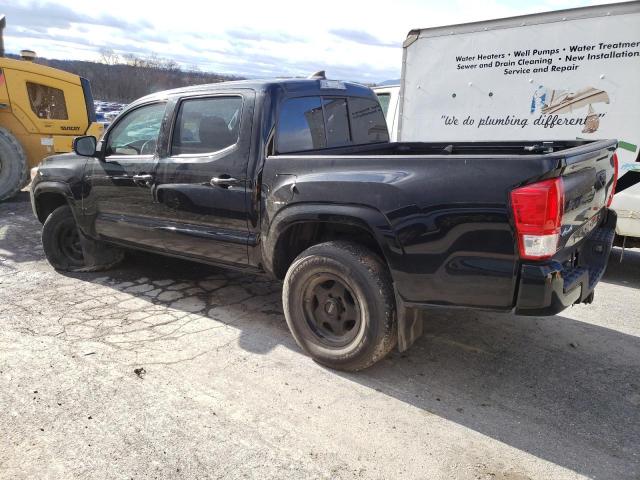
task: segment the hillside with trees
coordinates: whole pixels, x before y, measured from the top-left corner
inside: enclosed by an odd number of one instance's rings
[[[35,62],[76,74],[88,79],[91,85],[94,98],[100,100],[127,103],[147,94],[168,89],[197,84],[214,83],[225,81],[242,79],[243,77],[204,72],[196,68],[186,69],[180,67],[175,61],[161,58],[155,55],[140,57],[130,54],[120,56],[109,50],[102,50],[101,55],[101,62],[37,58]],[[20,58],[14,55],[8,55],[14,58]]]

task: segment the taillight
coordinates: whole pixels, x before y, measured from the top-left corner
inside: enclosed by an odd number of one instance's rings
[[[528,185],[515,189],[511,192],[511,203],[513,211],[520,255],[521,258],[538,260],[548,258],[556,253],[559,239],[564,205],[564,191],[562,178],[555,178]]]
[[[615,189],[617,184],[618,174],[618,158],[617,153],[614,152],[613,156],[612,154],[612,161],[614,168],[614,174],[613,181],[610,193],[609,194],[607,202],[607,206],[608,208],[611,204],[615,193]]]

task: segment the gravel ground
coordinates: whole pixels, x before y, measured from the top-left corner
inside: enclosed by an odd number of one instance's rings
[[[395,353],[369,370],[351,375],[322,368],[302,354],[287,330],[280,303],[281,284],[267,279],[144,254],[130,254],[123,266],[103,274],[64,274],[53,271],[44,259],[40,243],[40,225],[32,216],[26,194],[0,206],[0,461],[0,478],[102,479],[157,478],[380,478],[469,479],[504,480],[597,478],[621,480],[640,477],[640,250],[626,250],[623,263],[617,248],[592,305],[574,307],[553,318],[529,318],[481,312],[444,310],[427,314],[424,336],[405,354]]]

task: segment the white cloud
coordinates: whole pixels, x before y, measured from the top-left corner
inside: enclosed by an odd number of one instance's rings
[[[151,54],[174,59],[185,66],[197,65],[203,70],[251,76],[305,75],[314,70],[325,69],[332,77],[370,82],[399,77],[402,57],[401,43],[410,29],[481,20],[598,3],[590,0],[490,1],[457,0],[441,1],[399,0],[393,2],[346,2],[342,0],[324,0],[320,2],[305,2],[280,0],[206,3],[193,0],[174,2],[116,0],[89,3],[83,0],[52,1],[48,2],[15,0],[2,9],[8,14],[4,45],[10,53],[29,47],[45,57],[97,60],[99,48],[108,47],[121,53]]]

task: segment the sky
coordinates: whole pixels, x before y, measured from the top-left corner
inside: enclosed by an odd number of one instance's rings
[[[111,49],[118,54],[153,55],[174,60],[185,68],[257,78],[281,76],[306,76],[318,70],[325,70],[330,78],[376,83],[400,77],[403,41],[410,29],[461,23],[605,3],[591,0],[400,0],[363,2],[351,0],[294,1],[274,0],[230,1],[182,0],[169,2],[158,0],[105,0],[94,2],[83,0],[45,1],[19,0],[0,0],[0,14],[6,14],[5,49],[10,53],[17,53],[22,49],[35,50],[40,57],[99,61],[101,49]]]

